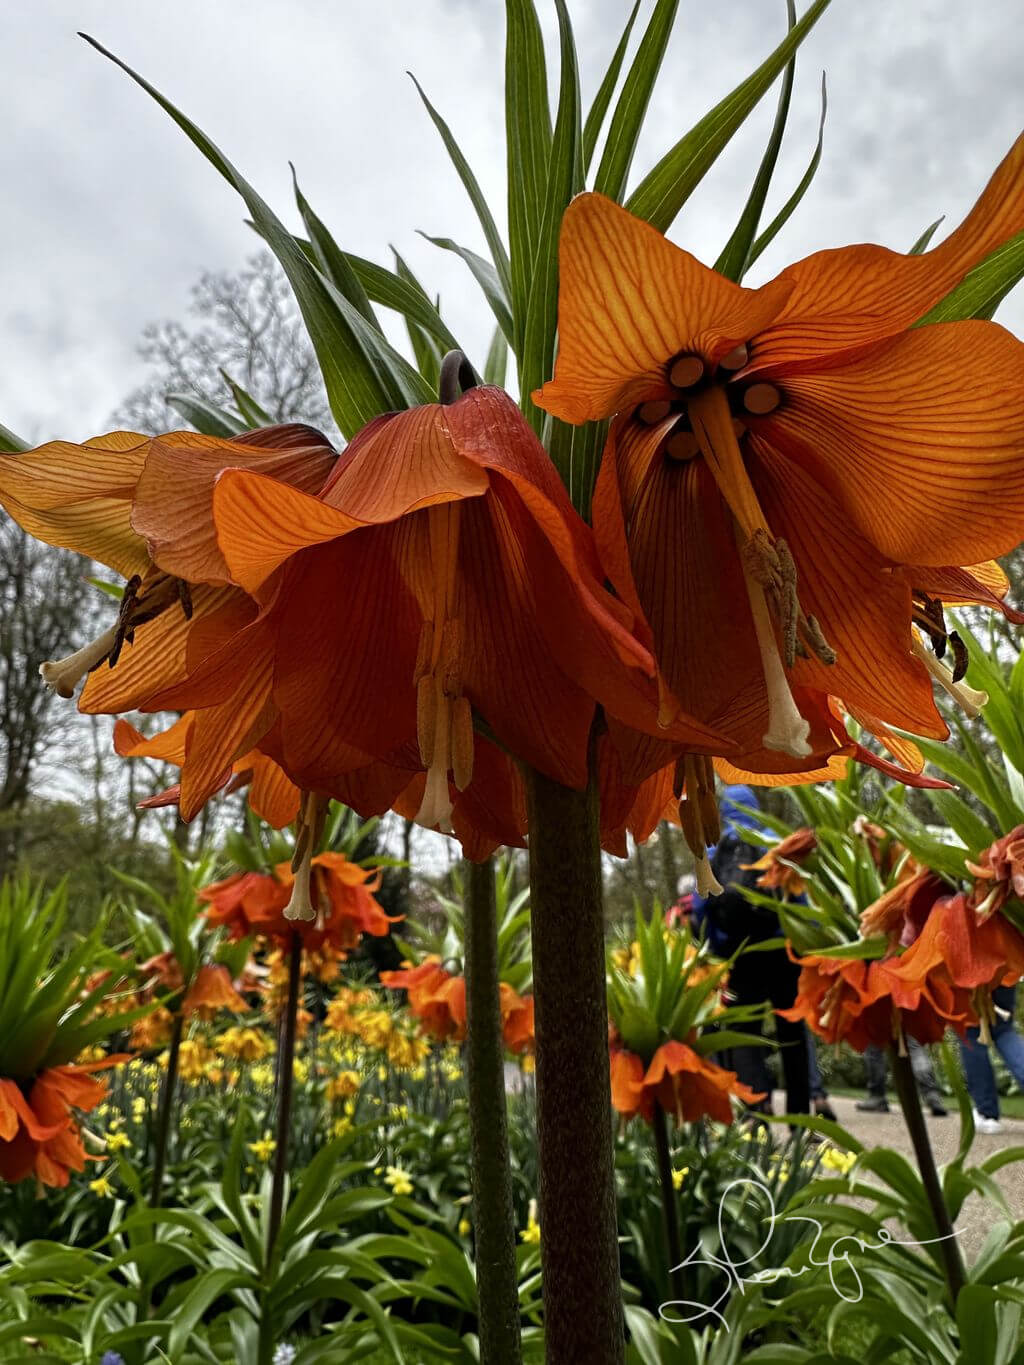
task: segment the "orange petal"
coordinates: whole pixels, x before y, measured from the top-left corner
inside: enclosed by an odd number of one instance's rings
[[[126,577],[145,571],[150,559],[142,539],[130,528],[130,502],[143,466],[147,442],[145,437],[133,432],[113,432],[78,445],[59,440],[16,455],[0,454],[0,503],[25,530],[46,543],[74,550],[107,565]]]
[[[119,719],[115,722],[113,740],[115,752],[122,757],[147,757],[159,759],[177,766],[181,765],[185,757],[187,738],[194,720],[194,713],[187,713],[167,729],[147,737],[125,720]]]
[[[553,379],[532,397],[542,408],[572,424],[605,417],[645,399],[670,395],[665,363],[682,352],[694,352],[714,360],[761,331],[778,314],[791,285],[775,282],[757,290],[746,289],[725,279],[673,244],[654,228],[600,194],[584,193],[572,200],[563,217],[559,250],[559,347]]]
[[[296,425],[270,428],[228,441],[192,432],[176,432],[153,439],[136,489],[131,525],[147,540],[153,560],[167,572],[193,582],[227,583],[230,575],[217,541],[212,505],[216,477],[226,468],[250,469],[311,494],[320,490],[339,458],[325,437],[311,428]]]
[[[235,766],[240,770],[252,768],[252,777],[248,792],[248,802],[253,811],[275,829],[279,829],[292,822],[298,815],[300,793],[298,787],[291,781],[277,763],[256,750],[240,758]]]
[[[861,354],[786,377],[783,404],[769,417],[750,423],[778,450],[805,468],[834,498],[844,516],[887,557],[904,563],[943,565],[982,561],[1016,547],[1024,520],[1024,345],[993,323],[971,321],[919,328]]]

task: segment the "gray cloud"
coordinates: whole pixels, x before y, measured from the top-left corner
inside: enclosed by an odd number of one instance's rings
[[[503,8],[496,0],[393,0],[389,3],[253,0],[244,7],[187,0],[161,8],[114,0],[97,7],[37,0],[4,13],[6,68],[0,87],[0,180],[6,191],[0,231],[5,286],[0,298],[0,420],[31,438],[91,435],[139,378],[133,345],[147,320],[181,313],[200,269],[234,267],[253,246],[238,199],[149,98],[73,34],[83,23],[194,117],[284,216],[291,220],[288,158],[296,162],[304,192],[346,247],[385,261],[392,241],[432,289],[439,289],[457,334],[475,348],[485,345],[491,323],[460,266],[415,236],[418,227],[481,246],[476,222],[405,72],[411,67],[452,124],[496,207],[504,198],[501,88]],[[851,241],[876,240],[904,249],[940,213],[957,222],[1024,123],[1020,76],[1024,47],[1016,0],[965,6],[958,0],[836,0],[801,53],[790,135],[779,166],[778,202],[801,174],[816,134],[820,70],[828,70],[830,105],[825,157],[816,186],[785,234],[764,259],[764,276],[812,249]],[[727,6],[683,5],[636,166],[640,172],[765,56],[782,32],[784,6],[774,0],[734,0]],[[713,259],[736,219],[771,120],[771,94],[679,218],[673,235],[705,259]],[[573,7],[585,83],[593,91],[629,7],[624,0],[577,0]],[[1013,302],[1002,318],[1019,331],[1024,311]]]

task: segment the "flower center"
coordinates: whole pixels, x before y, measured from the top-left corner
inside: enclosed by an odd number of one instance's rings
[[[763,738],[764,747],[800,758],[810,756],[809,724],[799,713],[786,676],[798,656],[813,656],[829,666],[835,663],[835,653],[828,644],[817,621],[800,608],[796,567],[786,542],[773,536],[747,470],[739,444],[746,432],[745,416],[762,417],[778,408],[783,398],[776,385],[760,381],[746,385],[731,377],[750,360],[745,343],[726,355],[713,375],[701,357],[688,354],[677,355],[667,366],[668,381],[680,392],[676,400],[652,400],[638,407],[637,418],[648,425],[664,421],[676,410],[681,416],[663,444],[667,459],[684,462],[702,455],[734,520],[736,538],[764,675],[768,704],[768,726]]]
[[[294,880],[289,901],[283,912],[284,919],[312,923],[317,920],[317,912],[312,903],[311,886],[313,853],[322,833],[327,810],[327,801],[322,796],[306,791],[302,795],[297,823],[296,841],[291,864]]]
[[[416,819],[425,826],[449,828],[452,809],[448,779],[449,771],[458,791],[465,790],[471,780],[473,765],[473,727],[470,701],[461,693],[462,622],[457,612],[457,573],[460,509],[456,502],[427,509],[431,584],[430,616],[423,621],[414,676],[417,693],[417,731],[420,757],[428,773],[424,794]]]

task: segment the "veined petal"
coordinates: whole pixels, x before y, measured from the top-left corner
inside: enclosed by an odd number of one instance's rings
[[[114,723],[113,740],[115,752],[122,757],[151,757],[180,766],[185,756],[188,736],[194,721],[194,713],[186,713],[167,729],[147,737],[125,720],[119,719]]]
[[[179,805],[182,821],[189,822],[224,782],[236,760],[255,746],[277,719],[270,697],[273,671],[273,657],[269,652],[257,658],[251,671],[242,674],[240,682],[227,702],[198,710],[186,744],[186,755],[181,768],[181,792]]]
[[[919,328],[861,353],[787,376],[783,404],[770,416],[751,423],[774,447],[802,466],[832,495],[842,512],[885,555],[898,562],[936,566],[983,561],[1016,547],[1024,521],[1024,346],[997,324],[969,321]]]
[[[837,503],[802,468],[795,469],[764,440],[752,435],[749,439],[748,467],[768,522],[776,536],[786,540],[796,565],[801,608],[818,621],[824,636],[836,653],[836,663],[829,667],[816,658],[797,659],[791,675],[796,684],[840,697],[850,705],[859,705],[890,725],[942,738],[949,732],[936,709],[929,675],[911,653],[911,603],[909,586],[887,571],[888,565],[871,545],[855,531]]]
[[[948,605],[965,604],[986,606],[999,611],[1014,624],[1024,624],[1024,614],[1005,600],[1010,587],[1009,581],[999,564],[993,560],[981,564],[963,567],[947,566],[901,565],[894,571],[914,589],[920,590]]]
[[[792,290],[776,321],[759,336],[752,354],[752,368],[792,364],[894,335],[922,317],[994,249],[1024,228],[1024,135],[1016,141],[964,222],[939,245],[920,255],[905,255],[872,245],[859,245],[818,252],[788,268],[778,279],[789,283]]]
[[[226,468],[250,469],[311,494],[319,492],[339,457],[323,435],[303,425],[271,427],[228,441],[187,431],[172,433],[152,439],[135,493],[131,519],[133,528],[146,539],[153,561],[166,571],[191,582],[227,583],[231,577],[217,542],[212,506],[216,477]]]
[[[582,193],[569,204],[562,221],[559,251],[559,346],[554,378],[532,397],[542,408],[571,423],[606,417],[644,399],[670,395],[665,364],[681,352],[695,352],[713,361],[763,330],[778,314],[792,286],[779,280],[754,291],[730,282],[669,241],[653,227],[598,193]]]
[[[152,695],[184,681],[192,667],[208,652],[213,652],[219,643],[232,637],[252,619],[256,611],[255,604],[241,590],[198,585],[192,596],[193,615],[188,620],[181,609],[170,607],[153,620],[138,627],[133,644],[126,644],[114,668],[104,665],[89,675],[79,701],[79,709],[85,713],[114,713],[139,709],[157,709],[146,704]]]
[[[254,751],[241,757],[234,766],[241,772],[252,769],[252,776],[248,791],[248,802],[254,813],[274,828],[279,829],[290,823],[297,817],[301,792],[277,763],[258,751]]]
[[[78,445],[58,440],[19,454],[0,454],[0,503],[27,532],[46,543],[76,551],[105,564],[127,577],[145,570],[150,560],[144,542],[130,527],[130,501],[144,462],[147,438],[134,432],[113,432]]]

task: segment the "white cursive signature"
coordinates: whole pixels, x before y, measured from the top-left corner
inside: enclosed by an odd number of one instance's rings
[[[818,1220],[796,1214],[783,1214],[783,1221],[811,1223],[816,1230],[808,1255],[808,1264],[797,1268],[783,1266],[763,1268],[747,1274],[740,1274],[740,1268],[749,1266],[767,1250],[775,1230],[777,1216],[771,1192],[760,1180],[742,1176],[730,1182],[723,1191],[718,1210],[718,1230],[722,1256],[698,1246],[678,1265],[672,1268],[674,1272],[690,1266],[705,1266],[724,1272],[727,1285],[711,1304],[683,1299],[670,1300],[659,1305],[659,1314],[664,1320],[675,1323],[688,1323],[711,1314],[729,1331],[729,1326],[719,1308],[735,1288],[742,1294],[746,1284],[772,1283],[781,1278],[799,1278],[810,1268],[827,1266],[830,1282],[837,1295],[848,1302],[858,1302],[863,1296],[863,1284],[850,1256],[855,1250],[878,1250],[887,1245],[923,1246],[949,1239],[942,1237],[921,1242],[894,1238],[884,1227],[876,1230],[877,1244],[847,1233],[829,1244],[824,1260],[818,1258],[819,1244],[823,1236],[822,1224]],[[761,1190],[768,1202],[767,1233],[759,1247],[743,1260],[733,1260],[727,1249],[723,1221],[727,1197],[732,1189],[744,1186]],[[697,1310],[684,1317],[668,1311],[687,1308]],[[844,1285],[842,1278],[844,1266],[851,1280]]]

